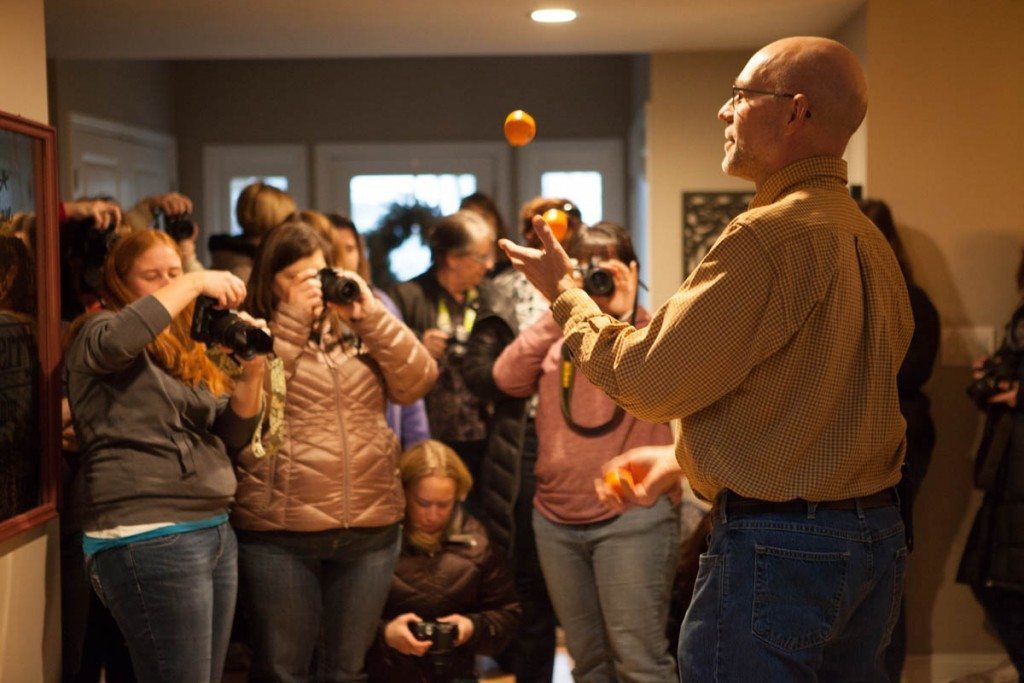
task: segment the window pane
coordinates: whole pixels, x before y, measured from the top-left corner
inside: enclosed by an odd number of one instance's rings
[[[230,215],[231,235],[242,235],[242,229],[237,221],[235,208],[239,197],[242,191],[249,185],[257,182],[261,182],[281,190],[287,193],[289,187],[288,176],[240,176],[238,177],[232,177],[230,181],[230,202],[229,207]]]
[[[476,176],[472,174],[382,174],[353,176],[350,182],[351,218],[362,232],[376,229],[381,219],[393,203],[411,204],[417,201],[436,208],[444,215],[456,212],[462,198],[476,191]],[[392,251],[389,260],[392,272],[399,281],[407,280],[423,272],[430,264],[430,253],[419,235],[414,235]]]
[[[571,200],[580,208],[583,222],[587,224],[593,224],[600,221],[603,215],[602,205],[603,195],[601,173],[596,171],[553,171],[541,173],[541,192],[544,197],[564,197]]]

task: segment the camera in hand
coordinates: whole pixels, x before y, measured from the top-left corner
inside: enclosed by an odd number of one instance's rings
[[[986,359],[981,369],[982,376],[971,383],[966,390],[967,394],[980,409],[989,408],[989,398],[1006,390],[1005,384],[1021,379],[1019,370],[1024,357],[1024,304],[1016,309],[1010,321],[1007,325],[1003,342],[990,358]]]
[[[245,360],[250,360],[256,356],[270,354],[273,350],[273,338],[263,330],[250,324],[233,312],[216,308],[217,300],[201,294],[196,300],[191,331],[192,339],[210,345],[220,345],[226,347],[235,355]]]
[[[432,642],[431,646],[426,655],[430,663],[433,674],[433,681],[447,681],[451,679],[452,660],[451,656],[455,649],[455,643],[458,638],[458,627],[455,623],[426,621],[409,622],[409,628],[416,640]]]
[[[471,333],[462,326],[456,326],[446,341],[446,346],[445,350],[446,354],[452,357],[461,358],[465,356],[467,351],[467,342]]]
[[[189,213],[184,213],[176,215],[166,215],[161,208],[155,208],[153,211],[157,229],[166,233],[176,242],[180,242],[193,236],[196,225]]]
[[[325,301],[339,305],[352,303],[359,300],[361,291],[357,281],[344,275],[340,275],[331,268],[324,268],[319,271],[319,276],[322,286],[323,297]]]
[[[583,281],[583,288],[586,293],[592,296],[610,296],[615,290],[615,286],[613,274],[608,270],[601,268],[598,264],[598,259],[594,258],[589,263],[583,265],[579,268]]]

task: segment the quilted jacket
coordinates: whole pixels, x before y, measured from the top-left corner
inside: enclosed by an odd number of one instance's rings
[[[237,528],[256,531],[279,530],[308,532],[351,527],[379,527],[398,522],[404,515],[404,496],[396,465],[401,451],[399,441],[384,419],[386,398],[401,404],[413,403],[429,391],[437,377],[436,363],[410,329],[380,306],[350,326],[360,341],[340,341],[323,330],[321,335],[310,335],[313,322],[311,314],[282,302],[269,323],[275,339],[274,352],[284,363],[287,391],[284,410],[284,437],[279,452],[258,459],[247,446],[236,460],[238,486],[232,522]]]

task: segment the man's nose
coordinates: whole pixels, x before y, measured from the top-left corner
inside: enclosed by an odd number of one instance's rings
[[[724,122],[730,122],[733,114],[732,100],[730,96],[718,111],[718,119]]]

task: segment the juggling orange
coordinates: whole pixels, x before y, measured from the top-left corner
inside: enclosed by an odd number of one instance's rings
[[[627,483],[631,488],[635,484],[631,473],[628,469],[620,468],[616,468],[607,471],[604,475],[604,480],[607,485],[616,495],[621,496],[623,492],[623,482]]]
[[[536,122],[530,114],[522,110],[515,110],[506,117],[503,128],[506,139],[510,145],[516,147],[525,145],[531,142],[536,134]]]
[[[565,236],[568,230],[568,215],[563,211],[556,208],[551,208],[543,213],[542,217],[550,227],[556,239],[561,242]]]

